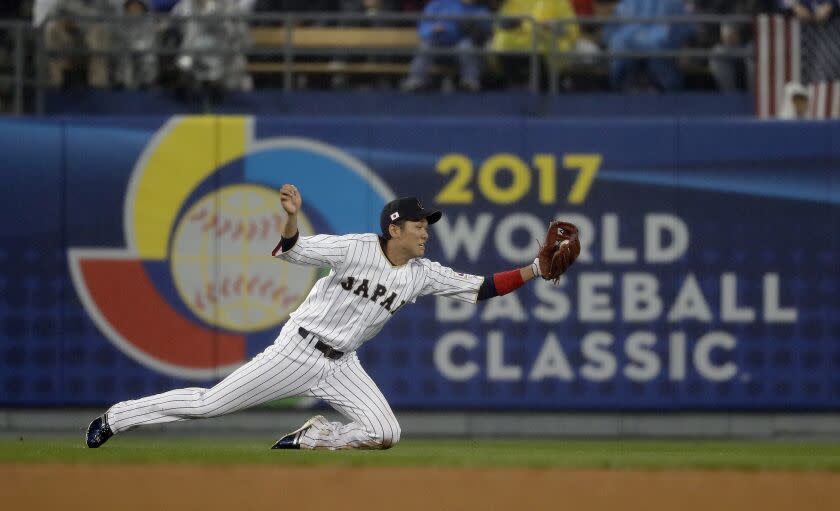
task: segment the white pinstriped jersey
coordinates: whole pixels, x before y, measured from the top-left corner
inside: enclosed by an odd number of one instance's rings
[[[391,316],[405,304],[415,302],[418,297],[431,294],[448,296],[460,300],[475,303],[484,277],[460,273],[427,259],[415,258],[400,266],[393,266],[382,251],[378,234],[367,234],[301,236],[290,250],[275,254],[278,258],[297,264],[331,268],[330,273],[317,281],[304,301],[291,315],[291,319],[300,326],[314,333],[335,349],[346,352],[353,351],[377,334]]]

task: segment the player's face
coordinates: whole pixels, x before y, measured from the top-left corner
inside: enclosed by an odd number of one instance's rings
[[[422,257],[425,252],[426,244],[429,238],[428,222],[425,218],[418,221],[406,221],[402,227],[398,242],[405,252],[410,257]]]

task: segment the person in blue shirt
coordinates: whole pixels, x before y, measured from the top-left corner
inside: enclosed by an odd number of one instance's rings
[[[461,88],[470,91],[478,91],[480,87],[480,55],[474,52],[477,40],[489,33],[490,27],[490,18],[485,23],[479,20],[435,19],[434,15],[450,16],[489,15],[489,10],[484,6],[479,4],[474,0],[433,0],[426,7],[422,13],[429,18],[422,19],[418,25],[420,44],[419,50],[412,61],[409,76],[403,84],[403,90],[416,91],[424,88],[428,85],[429,71],[436,57],[429,50],[444,48],[456,48],[459,67]]]
[[[621,51],[675,50],[684,45],[694,32],[694,27],[684,23],[641,23],[630,22],[622,24],[611,24],[604,27],[604,40],[610,50]],[[610,62],[610,76],[611,86],[617,90],[633,89],[638,73],[645,72],[652,85],[659,90],[672,91],[682,88],[683,77],[677,66],[676,60],[672,58],[613,58]],[[619,18],[654,18],[672,16],[683,16],[688,14],[684,0],[622,0],[616,7],[615,16]]]

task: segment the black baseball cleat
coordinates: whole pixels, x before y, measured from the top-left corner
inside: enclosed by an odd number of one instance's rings
[[[305,429],[298,430],[283,437],[276,441],[274,445],[270,449],[300,449],[300,438],[310,427],[303,428]]]
[[[271,449],[300,449],[300,439],[312,426],[317,421],[325,421],[324,417],[319,415],[311,418],[304,423],[301,427],[277,440]]]
[[[114,435],[107,422],[106,415],[103,415],[96,418],[91,422],[87,430],[86,438],[87,448],[98,448]]]

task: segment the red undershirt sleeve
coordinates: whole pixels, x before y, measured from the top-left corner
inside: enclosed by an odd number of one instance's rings
[[[479,289],[477,299],[480,300],[488,299],[497,296],[501,296],[511,292],[523,286],[525,282],[522,277],[519,269],[496,273],[489,277],[485,277],[484,281]]]

